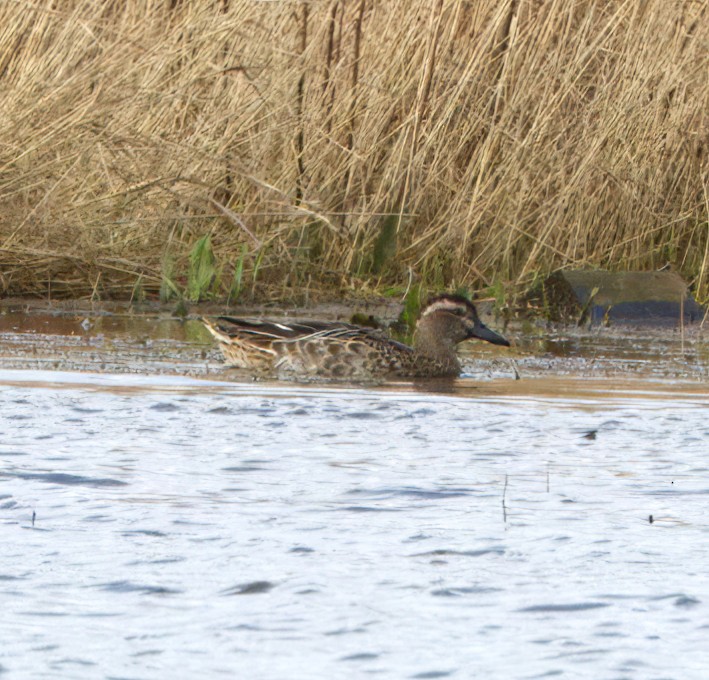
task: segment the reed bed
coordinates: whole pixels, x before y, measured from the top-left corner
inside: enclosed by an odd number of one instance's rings
[[[124,297],[158,294],[238,299],[398,291],[417,281],[429,288],[524,287],[541,275],[561,267],[654,268],[670,263],[691,279],[701,298],[709,294],[709,0],[438,0],[184,1],[9,0],[0,4],[0,287],[4,295]],[[203,283],[189,288],[197,270]]]

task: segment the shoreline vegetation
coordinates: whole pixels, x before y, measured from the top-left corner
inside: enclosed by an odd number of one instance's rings
[[[478,290],[498,299],[510,298],[558,268],[657,269],[669,263],[687,278],[700,302],[709,297],[709,1],[573,0],[569,2],[430,0],[329,0],[306,2],[235,0],[152,3],[144,0],[44,2],[0,3],[0,295],[58,298],[250,301],[326,299],[431,290]]]

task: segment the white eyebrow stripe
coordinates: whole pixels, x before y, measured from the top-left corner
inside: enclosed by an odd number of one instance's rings
[[[435,302],[430,305],[423,311],[422,316],[426,316],[434,312],[439,311],[450,311],[456,309],[461,308],[461,304],[446,300],[441,300]]]

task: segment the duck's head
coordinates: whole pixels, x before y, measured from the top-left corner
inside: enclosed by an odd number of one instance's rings
[[[426,337],[426,341],[430,342],[434,336],[440,341],[456,344],[468,339],[477,338],[497,345],[510,346],[510,342],[502,336],[485,326],[481,321],[473,304],[462,295],[442,294],[430,298],[422,310],[417,327],[417,335]]]

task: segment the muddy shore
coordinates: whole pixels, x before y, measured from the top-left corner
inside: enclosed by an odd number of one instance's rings
[[[174,308],[152,304],[94,303],[83,301],[44,302],[35,300],[13,299],[0,302],[0,360],[4,369],[35,369],[92,372],[180,375],[230,381],[248,380],[249,376],[223,366],[220,353],[199,320],[201,316],[224,313],[224,307],[208,304],[191,307],[185,317],[174,316]],[[481,343],[465,343],[461,348],[465,379],[481,380],[572,376],[576,377],[676,381],[688,383],[709,383],[709,328],[696,324],[683,328],[658,328],[619,325],[586,327],[551,325],[539,319],[519,320],[506,324],[495,318],[489,306],[483,304],[480,311],[486,323],[504,332],[513,342],[512,349],[500,348]],[[228,310],[232,314],[250,317],[339,319],[347,321],[355,310],[390,323],[399,315],[400,307],[397,301],[375,300],[368,303],[323,304],[306,309],[272,306],[244,307]]]

